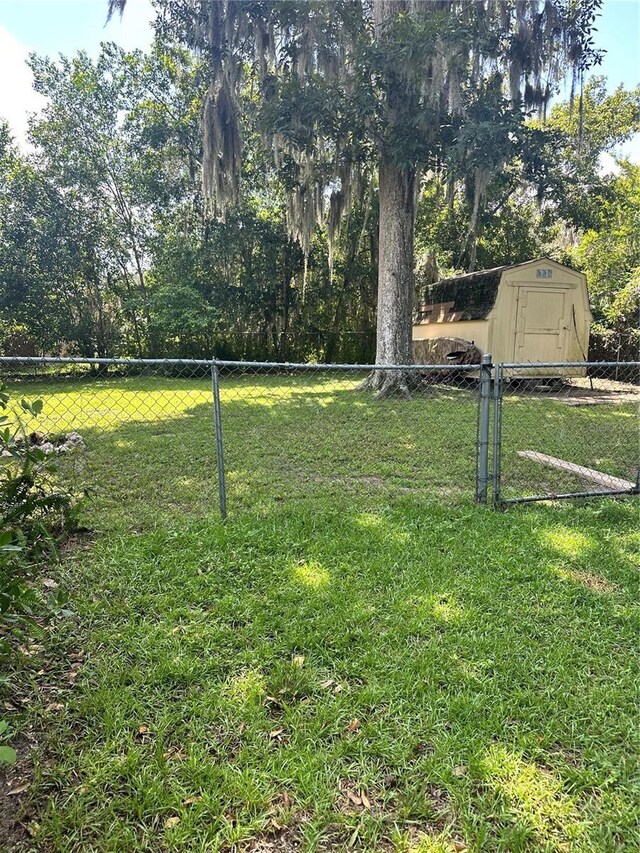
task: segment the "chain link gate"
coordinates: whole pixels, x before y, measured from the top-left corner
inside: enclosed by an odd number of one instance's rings
[[[545,500],[633,495],[640,494],[640,437],[638,415],[640,380],[640,362],[574,362],[570,363],[512,363],[495,365],[493,375],[492,504],[497,506]]]

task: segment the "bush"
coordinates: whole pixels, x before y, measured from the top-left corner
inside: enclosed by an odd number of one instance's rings
[[[40,399],[30,402],[24,399],[13,407],[6,385],[0,385],[0,636],[32,613],[39,600],[30,582],[38,566],[57,555],[57,544],[63,536],[77,528],[78,503],[74,491],[67,487],[62,487],[56,479],[57,467],[55,458],[31,441],[25,430],[22,414],[38,417],[44,405]]]

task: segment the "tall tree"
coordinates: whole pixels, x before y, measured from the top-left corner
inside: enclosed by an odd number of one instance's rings
[[[421,167],[447,163],[447,152],[455,144],[470,106],[487,92],[502,91],[507,107],[502,111],[508,123],[532,107],[542,108],[552,94],[553,82],[571,66],[577,79],[596,57],[589,34],[601,0],[481,0],[471,3],[466,0],[383,0],[292,3],[281,0],[160,0],[159,27],[169,28],[175,36],[202,54],[208,65],[210,84],[203,110],[203,182],[206,194],[221,212],[237,201],[241,190],[242,124],[239,92],[250,77],[260,84],[263,127],[280,165],[289,173],[289,225],[307,255],[314,226],[328,216],[330,231],[356,195],[365,161],[377,164],[380,208],[377,362],[410,363],[415,191]],[[474,174],[475,212],[491,171],[501,166],[501,157],[487,164],[480,157]],[[371,385],[382,393],[404,387],[404,378],[380,372],[372,377]],[[127,0],[109,0],[109,12],[122,11]]]
[[[640,340],[640,167],[622,159],[618,164],[620,171],[611,181],[609,198],[600,207],[598,219],[582,236],[572,255],[574,260],[586,272],[594,318],[591,345],[597,347],[596,354],[601,357],[635,360],[638,356]]]
[[[7,142],[6,128],[0,127],[0,320],[5,346],[14,347],[21,342],[41,353],[58,351],[63,344],[69,349],[87,355],[112,353],[117,342],[116,320],[117,306],[105,286],[106,282],[100,273],[99,242],[95,221],[83,209],[79,209],[72,194],[66,193]]]
[[[141,162],[145,153],[135,143],[123,118],[142,95],[125,56],[115,45],[104,44],[95,63],[86,53],[81,52],[71,59],[62,56],[57,63],[47,57],[32,56],[30,60],[36,90],[47,97],[48,102],[42,114],[31,126],[30,136],[37,149],[41,168],[93,225],[98,250],[103,260],[95,275],[104,278],[108,275],[122,287],[122,302],[129,316],[137,354],[142,355],[146,347],[146,330],[149,325],[149,298],[145,275],[145,255],[149,234],[148,207],[139,196]]]
[[[617,147],[640,132],[640,86],[628,91],[621,86],[608,93],[605,78],[597,76],[590,79],[584,90],[579,108],[572,109],[570,102],[558,103],[552,108],[546,125],[538,130],[543,171],[540,175],[539,192],[541,198],[547,199],[560,216],[577,231],[599,227],[601,210],[613,197],[610,170],[602,169],[605,155],[611,163]]]

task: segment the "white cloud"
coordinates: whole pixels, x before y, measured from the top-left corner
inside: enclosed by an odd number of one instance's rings
[[[46,103],[46,99],[34,91],[32,74],[25,62],[31,49],[18,40],[5,28],[0,25],[0,78],[3,82],[0,88],[0,116],[8,121],[17,143],[23,147],[26,145],[26,136],[29,115],[42,109]]]

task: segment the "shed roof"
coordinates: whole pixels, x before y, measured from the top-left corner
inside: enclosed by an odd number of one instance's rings
[[[532,264],[541,260],[548,261],[545,257],[518,264],[505,265],[486,270],[474,272],[442,280],[426,286],[423,293],[423,302],[418,311],[416,321],[428,323],[486,319],[495,303],[502,274],[507,270]]]

